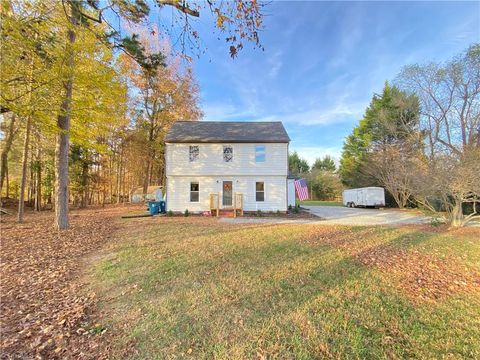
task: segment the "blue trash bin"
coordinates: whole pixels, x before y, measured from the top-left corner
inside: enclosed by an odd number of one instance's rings
[[[153,201],[149,201],[148,204],[150,214],[153,215],[159,214],[160,206],[159,202]]]
[[[164,201],[160,201],[159,203],[160,209],[160,213],[166,213],[166,202]]]

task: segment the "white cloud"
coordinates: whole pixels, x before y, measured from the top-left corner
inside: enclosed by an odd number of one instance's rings
[[[259,121],[280,121],[287,123],[306,126],[321,125],[327,125],[352,121],[352,119],[357,120],[361,117],[366,105],[362,101],[362,103],[347,104],[341,102],[333,106],[325,108],[320,108],[304,111],[285,113],[281,113],[252,118],[252,120]]]
[[[283,121],[303,125],[327,125],[335,123],[344,122],[349,120],[353,117],[360,117],[365,107],[365,104],[349,104],[339,103],[329,108],[317,109],[299,113],[290,114],[282,118]]]
[[[235,113],[235,107],[233,104],[223,103],[215,103],[213,104],[208,104],[203,107],[204,114],[204,119],[207,120],[227,119]]]
[[[328,125],[349,122],[360,119],[365,109],[366,104],[362,102],[349,104],[340,102],[332,106],[325,108],[319,107],[305,111],[278,113],[258,116],[254,108],[248,107],[248,108],[237,106],[231,103],[221,104],[220,103],[208,104],[203,108],[205,115],[204,120],[213,121],[241,120],[252,121],[281,121],[286,124],[290,124],[307,126]]]
[[[231,103],[211,103],[203,106],[204,118],[203,120],[208,121],[216,121],[241,120],[247,120],[254,121],[251,110],[245,109],[240,109]]]
[[[282,60],[281,59],[284,51],[278,50],[268,58],[267,61],[270,67],[270,71],[268,72],[268,76],[271,78],[275,78],[279,72],[283,64]]]

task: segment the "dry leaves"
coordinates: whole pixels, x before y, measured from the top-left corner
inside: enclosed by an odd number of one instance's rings
[[[471,292],[480,289],[480,273],[474,269],[461,264],[451,257],[438,257],[416,251],[410,251],[384,246],[376,246],[356,254],[356,256],[361,263],[367,266],[374,266],[378,268],[382,271],[397,278],[400,289],[410,298],[415,301],[420,301],[437,300],[447,296],[462,292]]]
[[[15,224],[15,216],[4,216],[1,223],[2,253],[0,268],[1,314],[1,329],[2,335],[0,345],[2,358],[106,358],[107,349],[102,340],[104,329],[96,332],[96,327],[88,324],[88,313],[95,302],[95,294],[85,293],[79,280],[84,266],[82,258],[115,237],[113,217],[126,210],[123,207],[115,208],[74,211],[71,215],[71,228],[63,232],[53,231],[53,213],[29,214],[24,224]]]
[[[367,227],[354,232],[348,227],[330,227],[320,226],[312,228],[311,233],[303,239],[307,244],[316,245],[325,244],[338,249],[355,258],[363,265],[376,268],[397,280],[399,290],[415,302],[435,300],[461,292],[479,291],[480,287],[480,273],[476,270],[461,263],[453,257],[428,254],[415,250],[407,250],[383,244],[383,240],[379,238],[377,243],[362,240],[375,237],[376,227]],[[466,228],[451,230],[429,226],[405,226],[401,229],[408,231],[420,231],[428,233],[449,233],[457,236],[477,234],[479,229]]]

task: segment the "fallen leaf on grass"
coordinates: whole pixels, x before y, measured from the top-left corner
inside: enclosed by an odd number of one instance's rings
[[[95,294],[83,294],[82,285],[78,280],[81,268],[78,261],[100,247],[112,237],[112,228],[116,228],[112,218],[125,211],[122,207],[98,210],[94,213],[91,209],[79,211],[71,218],[71,228],[62,232],[52,231],[53,219],[53,212],[27,213],[25,221],[28,225],[16,224],[15,219],[2,217],[2,261],[0,265],[0,291],[2,298],[0,309],[2,316],[0,350],[3,355],[19,358],[59,358],[60,352],[63,359],[76,359],[80,357],[84,359],[100,359],[108,357],[96,336],[83,336],[84,331],[76,332],[80,323],[88,317],[88,312],[95,304]]]
[[[358,253],[355,256],[361,263],[367,266],[374,266],[378,268],[383,272],[390,274],[397,278],[399,282],[399,288],[411,298],[415,300],[435,300],[452,295],[458,292],[470,292],[480,289],[480,273],[474,269],[467,268],[452,257],[444,257],[442,258],[422,253],[416,250],[410,251],[384,246],[377,246]]]

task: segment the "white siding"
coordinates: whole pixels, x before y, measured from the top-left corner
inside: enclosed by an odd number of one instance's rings
[[[229,144],[209,144],[211,143],[199,144],[166,143],[166,161],[167,165],[166,172],[167,177],[174,175],[223,175],[227,174],[232,175],[282,175],[286,177],[288,172],[288,144],[284,143],[250,144],[237,143]],[[257,163],[255,161],[255,145],[265,145],[266,161]],[[224,162],[223,157],[223,145],[229,145],[233,146],[233,162]],[[199,159],[193,162],[189,162],[189,145],[199,145]]]
[[[167,179],[167,210],[171,210],[177,212],[182,212],[186,209],[193,212],[209,211],[209,197],[211,192],[219,192],[222,197],[222,181],[233,181],[233,192],[240,192],[244,194],[244,211],[254,211],[258,210],[267,211],[287,211],[287,197],[286,176],[236,176],[169,176]],[[200,194],[199,203],[194,203],[190,202],[190,182],[199,182]],[[256,202],[255,193],[255,183],[258,181],[263,181],[265,185],[265,201],[261,202]]]
[[[288,206],[290,206],[294,207],[296,203],[295,202],[295,190],[294,179],[289,179],[287,180],[288,192]]]

